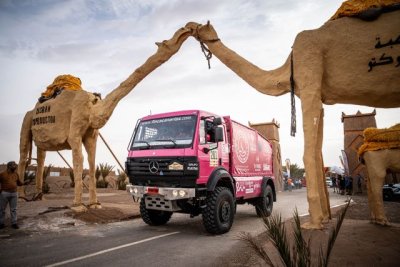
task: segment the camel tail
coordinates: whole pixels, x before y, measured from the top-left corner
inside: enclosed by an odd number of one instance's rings
[[[25,171],[29,164],[30,164],[32,156],[32,133],[31,129],[32,123],[32,111],[28,112],[27,112],[23,120],[22,127],[21,125],[20,140],[20,158],[18,168],[18,172],[20,179],[22,182],[24,181]]]

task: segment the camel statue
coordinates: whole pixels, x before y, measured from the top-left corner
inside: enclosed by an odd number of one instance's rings
[[[387,129],[368,128],[364,130],[364,144],[359,149],[358,153],[363,162],[366,166],[368,173],[367,188],[368,186],[368,200],[371,214],[371,222],[380,225],[388,225],[389,223],[384,210],[383,203],[382,188],[385,182],[387,170],[390,170],[396,172],[400,172],[400,123]]]
[[[82,204],[82,176],[83,166],[82,143],[87,152],[89,165],[89,208],[102,208],[96,197],[95,170],[96,141],[98,136],[98,130],[105,125],[119,101],[132,91],[137,84],[150,73],[165,62],[178,51],[182,44],[191,34],[190,29],[180,28],[171,39],[157,44],[158,48],[155,54],[148,58],[146,62],[138,68],[122,83],[102,100],[98,95],[82,90],[80,79],[69,75],[63,75],[56,78],[53,84],[49,86],[33,109],[25,114],[21,128],[20,143],[20,156],[18,172],[20,177],[24,177],[25,168],[29,163],[32,147],[32,139],[37,147],[37,160],[36,189],[37,193],[42,193],[43,173],[46,151],[55,151],[67,149],[72,150],[73,162],[73,169],[75,181],[75,196],[73,202],[72,209],[78,212],[85,211],[86,207]],[[53,94],[49,96],[49,92],[53,92]]]
[[[373,10],[385,10],[380,16],[373,12],[376,19],[372,21],[365,21],[360,19],[354,14],[350,17],[344,17],[340,14],[336,14],[334,19],[327,22],[318,29],[305,31],[298,34],[293,45],[291,54],[282,66],[274,70],[266,71],[254,65],[224,45],[211,24],[202,25],[190,21],[185,27],[192,28],[193,36],[201,43],[202,47],[210,52],[251,86],[262,93],[273,96],[279,96],[289,92],[292,84],[292,99],[294,94],[301,99],[303,121],[304,141],[304,154],[303,159],[307,177],[307,197],[309,205],[310,220],[301,226],[306,229],[319,229],[323,227],[322,223],[330,219],[329,199],[324,179],[323,170],[322,145],[323,141],[323,104],[331,105],[336,103],[364,105],[373,107],[388,108],[400,107],[400,13],[398,1],[388,0],[397,4],[384,6]]]

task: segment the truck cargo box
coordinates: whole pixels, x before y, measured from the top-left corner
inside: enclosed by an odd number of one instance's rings
[[[230,142],[232,144],[231,149],[232,149],[230,170],[231,174],[235,177],[259,176],[268,177],[273,177],[272,154],[272,147],[268,140],[262,136],[255,130],[250,128],[230,119],[230,117],[223,117],[227,125]]]

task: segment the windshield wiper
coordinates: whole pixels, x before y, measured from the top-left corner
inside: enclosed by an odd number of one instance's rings
[[[168,143],[168,141],[173,143],[174,147],[178,145],[177,144],[173,139],[161,139],[163,140],[159,139],[161,140],[154,140],[157,142],[163,142],[167,141]]]
[[[147,145],[147,149],[148,147],[149,149],[150,145],[147,141],[137,141],[135,142],[134,143],[134,144],[141,143],[143,143]]]

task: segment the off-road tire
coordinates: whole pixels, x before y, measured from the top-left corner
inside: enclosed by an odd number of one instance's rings
[[[140,203],[140,213],[143,221],[147,224],[153,226],[158,226],[166,224],[170,219],[173,213],[173,212],[168,211],[152,210],[146,209],[145,201],[144,198],[141,198]]]
[[[272,214],[273,206],[273,193],[272,189],[269,185],[265,185],[265,188],[263,188],[262,197],[258,198],[255,203],[255,207],[257,215],[260,217],[267,217],[271,215]]]
[[[234,216],[235,210],[235,206],[234,199],[232,193],[228,188],[224,187],[216,187],[215,190],[209,193],[206,199],[206,206],[202,212],[203,224],[205,228],[209,233],[214,234],[221,234],[225,233],[229,231],[233,223]]]
[[[393,191],[392,193],[391,189],[389,190],[383,190],[383,200],[386,201],[391,201],[393,198]]]

